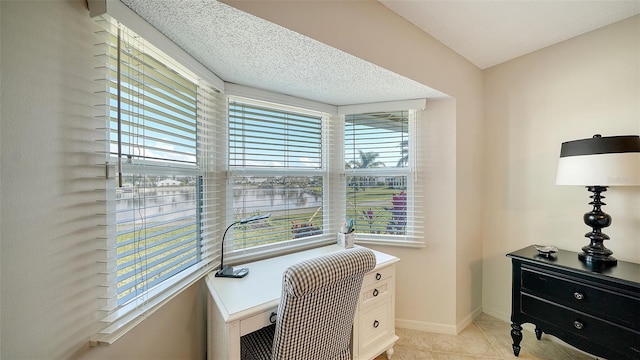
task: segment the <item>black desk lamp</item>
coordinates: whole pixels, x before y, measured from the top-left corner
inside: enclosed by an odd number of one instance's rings
[[[636,135],[606,137],[596,134],[591,138],[576,140],[562,143],[556,183],[560,185],[579,185],[586,186],[587,190],[594,194],[590,196],[593,200],[588,204],[593,205],[593,210],[583,215],[584,223],[591,227],[592,231],[585,234],[590,240],[590,244],[582,248],[583,252],[579,254],[579,259],[586,263],[602,266],[611,266],[616,264],[617,260],[611,256],[613,252],[604,246],[603,241],[610,238],[600,230],[611,225],[612,217],[601,210],[601,206],[606,204],[600,200],[606,198],[600,194],[606,191],[609,186],[629,186],[640,185],[640,137]]]
[[[249,270],[245,268],[234,269],[234,267],[224,266],[223,262],[224,250],[224,242],[226,234],[230,228],[237,224],[244,224],[262,219],[269,218],[271,214],[267,213],[268,214],[258,215],[242,219],[233,223],[227,227],[223,235],[221,246],[221,260],[220,269],[215,273],[215,277],[241,278],[247,275]]]

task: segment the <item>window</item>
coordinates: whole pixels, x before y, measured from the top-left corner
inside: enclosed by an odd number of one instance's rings
[[[327,185],[324,146],[324,121],[321,113],[286,107],[239,98],[229,101],[229,153],[230,193],[228,223],[250,216],[271,213],[270,217],[263,221],[234,227],[227,243],[227,253],[244,249],[282,245],[293,246],[292,242],[310,243],[316,241],[326,241],[325,232],[327,228],[325,190]]]
[[[344,165],[346,176],[346,216],[355,221],[357,240],[361,242],[383,239],[388,242],[411,242],[418,234],[416,216],[419,203],[415,183],[415,160],[413,138],[415,123],[415,111],[402,111],[361,113],[344,115]]]
[[[101,341],[111,343],[138,321],[142,314],[147,314],[212,269],[216,253],[214,243],[218,238],[216,227],[212,225],[215,210],[217,181],[214,169],[216,140],[213,127],[220,111],[221,97],[218,93],[187,70],[123,25],[109,21],[103,45],[107,75],[107,139],[105,147],[107,164],[116,164],[116,175],[107,188],[107,239],[102,253],[105,264],[104,283],[106,304],[104,322],[110,325],[101,332]]]
[[[116,261],[118,306],[125,303],[181,271],[197,263],[200,259],[200,237],[199,233],[201,213],[200,201],[203,172],[197,167],[197,113],[196,85],[168,67],[142,49],[139,40],[120,36],[120,56],[113,59],[113,67],[116,71],[116,77],[111,86],[110,137],[111,143],[111,154],[115,161],[120,157],[121,169],[118,187],[116,191]]]

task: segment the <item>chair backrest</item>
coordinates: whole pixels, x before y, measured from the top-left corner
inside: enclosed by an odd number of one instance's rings
[[[283,274],[282,296],[279,305],[272,351],[272,359],[351,359],[350,344],[353,322],[364,275],[375,267],[376,263],[375,255],[371,250],[358,247],[304,261],[290,266]]]

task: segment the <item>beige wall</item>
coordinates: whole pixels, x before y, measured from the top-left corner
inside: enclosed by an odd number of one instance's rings
[[[187,289],[159,310],[112,345],[93,348],[82,348],[74,354],[73,359],[111,360],[116,359],[204,359],[206,355],[206,285],[202,282]]]
[[[574,251],[589,243],[583,235],[590,230],[582,221],[582,215],[590,210],[588,192],[582,187],[555,186],[555,175],[561,142],[589,137],[597,133],[605,135],[640,134],[640,15],[497,66],[485,71],[485,126],[486,148],[485,158],[483,310],[506,320],[510,315],[510,263],[504,254],[531,244],[547,244]],[[602,230],[612,238],[605,243],[618,259],[640,262],[640,243],[637,238],[640,230],[640,188],[619,188],[608,189],[603,210],[613,216],[612,227]]]
[[[96,184],[90,178],[70,183],[70,173],[87,178],[91,172],[83,174],[80,162],[90,163],[93,159],[79,151],[84,145],[80,139],[92,131],[84,125],[93,114],[91,34],[79,2],[75,4],[1,1],[1,87],[1,157],[0,218],[2,298],[0,332],[3,359],[62,357],[68,356],[78,347],[84,345],[83,333],[90,332],[96,304],[88,304],[89,298],[96,295],[95,259],[90,248],[97,235],[95,224],[90,215],[99,210],[88,189]]]
[[[100,158],[85,150],[93,148],[95,110],[98,72],[93,71],[94,22],[89,17],[85,1],[4,1],[0,2],[1,49],[0,186],[0,275],[1,283],[0,359],[136,358],[141,359],[177,358],[188,359],[203,358],[205,349],[205,295],[197,284],[181,294],[112,346],[87,349],[88,339],[98,331],[99,304],[96,300],[99,293],[96,250],[99,234],[95,214],[104,211],[96,200],[101,183],[95,167]]]

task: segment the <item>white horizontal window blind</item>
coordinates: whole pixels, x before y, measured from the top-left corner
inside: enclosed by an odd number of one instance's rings
[[[216,135],[215,120],[224,109],[222,97],[164,54],[122,25],[107,21],[103,47],[107,70],[107,162],[116,164],[116,176],[107,196],[108,202],[109,237],[104,247],[106,251],[105,263],[106,315],[103,321],[107,326],[101,333],[101,341],[112,342],[148,313],[209,271],[216,254],[214,243],[219,235],[214,228],[215,207],[211,205],[219,197],[215,172]]]
[[[325,207],[324,200],[325,178],[323,154],[323,119],[321,114],[248,101],[232,100],[229,104],[229,162],[232,211],[229,222],[260,214],[270,213],[271,217],[263,221],[234,227],[226,251],[232,251],[293,240],[313,239],[323,234],[325,223]]]
[[[123,304],[199,261],[199,225],[200,214],[199,199],[202,194],[202,175],[196,166],[196,84],[188,80],[145,51],[144,42],[121,28],[119,36],[114,41],[116,45],[116,56],[112,58],[115,82],[112,86],[110,125],[112,155],[120,158],[120,175],[122,181],[116,191],[117,255],[116,260],[118,304]]]
[[[229,154],[231,168],[260,168],[302,170],[314,169],[318,170],[322,168],[322,119],[320,115],[314,115],[298,113],[232,101],[229,105],[230,137],[230,147]]]
[[[113,57],[114,65],[113,74],[119,83],[114,84],[112,95],[113,110],[111,128],[112,149],[131,163],[134,158],[178,164],[182,163],[192,165],[196,165],[196,84],[190,81],[160,62],[151,55],[144,52],[144,48],[135,48],[123,33],[120,38],[120,57]],[[120,119],[118,119],[118,106],[120,110]]]
[[[200,258],[200,241],[199,232],[201,212],[200,201],[202,194],[202,176],[158,175],[139,172],[124,174],[124,180],[132,186],[116,190],[117,206],[116,214],[117,224],[117,279],[118,305],[123,304],[183,270],[199,262]]]
[[[420,203],[415,186],[414,131],[413,111],[405,110],[401,111],[366,113],[345,115],[344,126],[344,163],[346,175],[346,217],[355,220],[357,240],[382,239],[393,242],[411,242],[420,232],[416,216]]]

